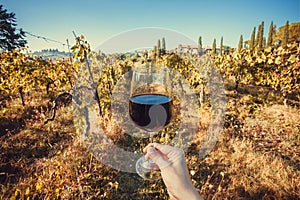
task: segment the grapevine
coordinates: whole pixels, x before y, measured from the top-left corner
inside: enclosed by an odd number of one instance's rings
[[[297,43],[289,43],[287,48],[277,47],[269,47],[263,50],[257,48],[253,50],[248,49],[234,50],[224,55],[217,55],[213,56],[214,61],[222,73],[224,78],[235,82],[235,87],[237,90],[239,84],[247,85],[266,86],[274,89],[280,91],[285,100],[286,105],[286,99],[288,94],[292,94],[294,95],[299,94],[300,88],[300,72],[299,68],[300,64],[300,55],[299,57],[300,48]]]

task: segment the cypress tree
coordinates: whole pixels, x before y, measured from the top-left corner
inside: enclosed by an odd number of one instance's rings
[[[198,52],[200,56],[202,53],[202,40],[201,36],[199,36],[198,41]]]
[[[243,37],[241,34],[240,37],[238,47],[238,51],[240,51],[243,47]]]
[[[255,40],[255,44],[254,47],[258,47],[260,42],[260,35],[261,29],[261,25],[259,25]]]
[[[258,29],[256,35],[254,47],[257,47],[259,42],[259,34],[261,26],[260,24],[258,27]]]
[[[216,54],[216,39],[214,39],[212,47],[212,53],[213,55]]]
[[[255,46],[255,36],[256,28],[255,26],[251,35],[250,45],[250,49],[253,50]]]
[[[289,35],[289,21],[286,21],[286,23],[284,29],[284,33],[282,45],[284,47],[286,47],[288,43]]]
[[[221,37],[220,48],[220,55],[224,54],[223,53],[223,37]]]
[[[268,34],[267,42],[266,46],[268,47],[272,46],[273,42],[273,31],[274,33],[273,21],[271,21]]]
[[[160,38],[157,43],[157,56],[160,57],[161,53],[161,45]]]
[[[260,30],[259,35],[259,42],[258,46],[259,48],[263,48],[264,46],[264,39],[263,35],[264,31],[264,21],[262,21]]]
[[[163,36],[162,41],[162,46],[161,53],[163,56],[166,52],[166,46],[165,39]]]
[[[155,59],[157,56],[157,50],[158,52],[157,47],[158,46],[154,46],[153,51],[153,58]]]

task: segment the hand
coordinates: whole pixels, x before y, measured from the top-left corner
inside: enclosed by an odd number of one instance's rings
[[[184,153],[182,149],[174,147],[168,145],[164,145],[156,143],[150,143],[143,150],[146,155],[146,159],[152,159],[160,168],[163,180],[166,186],[171,199],[182,200],[200,200],[201,198],[198,192],[192,183],[189,174],[185,159]]]

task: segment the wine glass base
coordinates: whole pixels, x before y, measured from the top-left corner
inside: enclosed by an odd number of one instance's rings
[[[145,179],[152,180],[156,180],[161,179],[161,172],[158,166],[151,160],[146,160],[145,156],[142,156],[136,163],[136,170],[139,176]]]

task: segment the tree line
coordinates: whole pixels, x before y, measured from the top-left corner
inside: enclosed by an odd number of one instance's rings
[[[274,25],[273,21],[270,22],[269,31],[266,39],[264,36],[264,21],[259,24],[257,32],[255,27],[254,27],[249,40],[244,41],[243,36],[244,35],[240,35],[239,41],[237,47],[239,51],[244,48],[254,50],[255,48],[262,49],[269,47],[277,47],[282,46],[280,47],[286,48],[288,44],[293,42],[300,43],[300,22],[295,22],[290,24],[289,21],[286,21],[285,25],[281,26],[276,31],[276,25]],[[224,49],[223,41],[223,37],[221,37],[219,52],[219,54],[228,53],[230,48],[226,46]],[[211,54],[217,54],[217,43],[215,38],[212,43],[212,47]],[[202,48],[202,38],[203,37],[199,36],[198,41],[198,49],[200,55]]]

